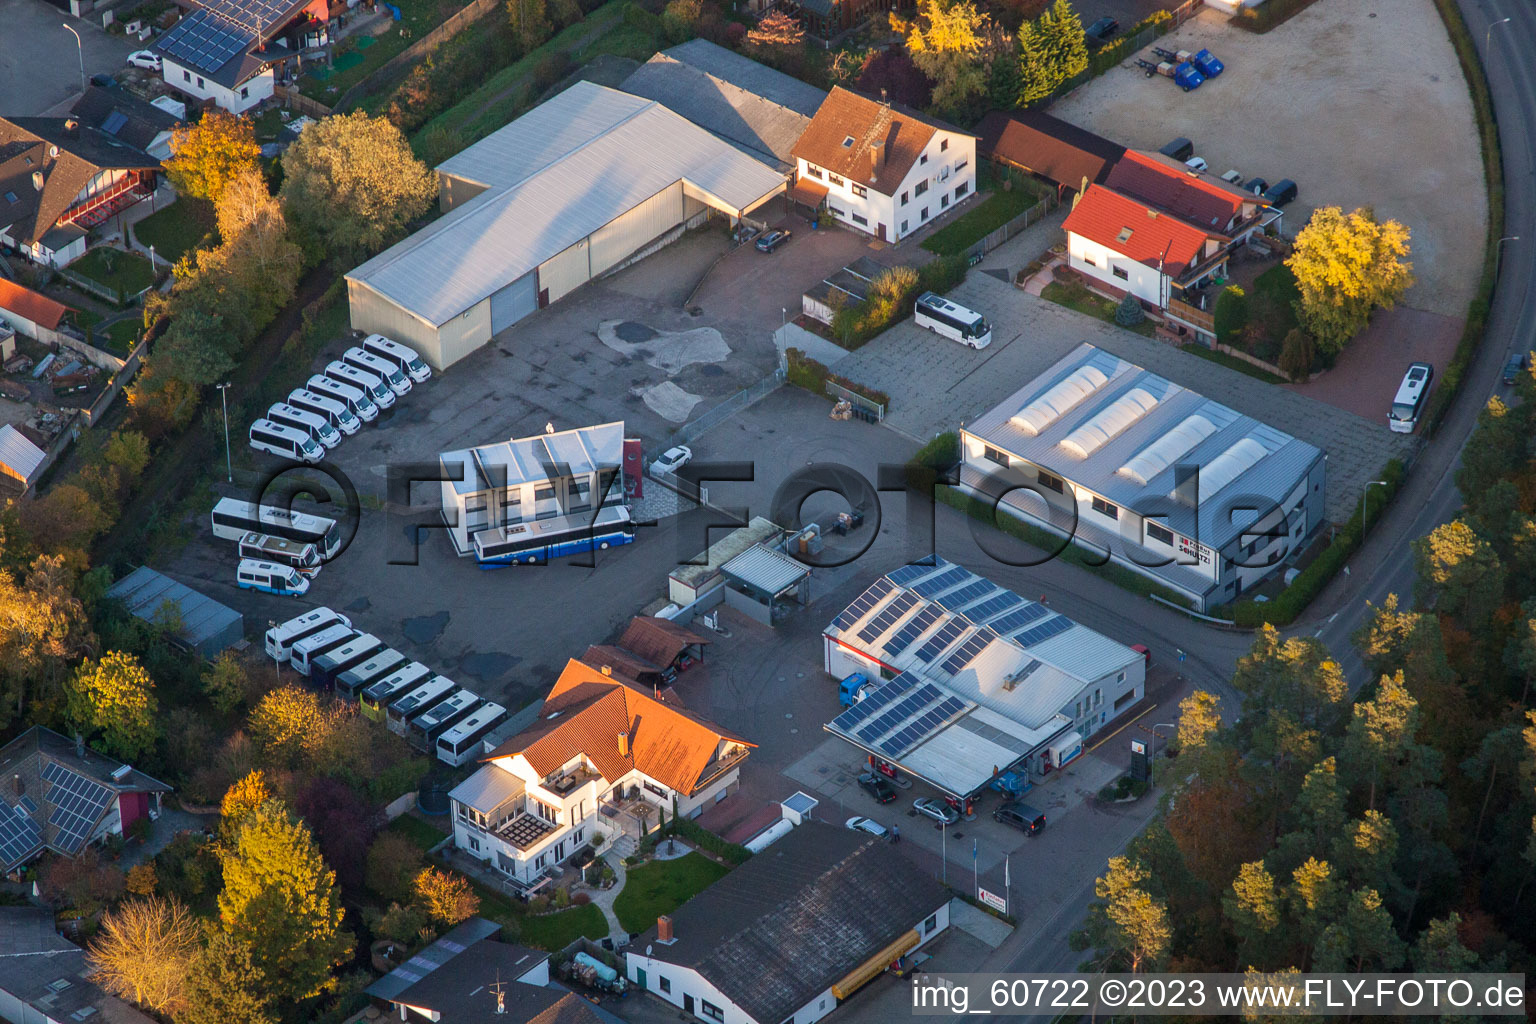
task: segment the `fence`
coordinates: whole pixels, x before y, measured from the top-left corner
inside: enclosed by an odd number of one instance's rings
[[[1053,195],[1047,194],[1042,196],[1041,200],[1018,216],[1005,223],[982,238],[960,254],[964,256],[973,263],[1038,222],[1059,206],[1059,200]]]
[[[344,92],[331,109],[338,111],[344,110],[353,102],[370,94],[404,68],[430,53],[457,33],[501,6],[501,0],[475,0],[406,48]]]
[[[131,353],[111,382],[88,408],[82,411],[82,415],[88,425],[96,425],[140,367],[143,355],[147,347],[147,341],[141,340]]]
[[[684,444],[738,412],[754,404],[773,391],[784,381],[784,371],[780,369],[708,410],[698,418],[680,428],[669,441],[669,445]]]
[[[831,380],[827,380],[824,385],[826,393],[836,399],[846,400],[857,409],[864,410],[868,415],[862,418],[870,419],[874,422],[882,422],[886,411],[886,404],[876,402],[840,385]]]
[[[137,301],[153,287],[152,285],[130,294],[80,274],[68,268],[59,268],[56,272],[77,287],[104,300],[119,306],[124,306]]]
[[[300,113],[318,119],[328,116],[333,112],[332,108],[304,95],[296,88],[285,86],[274,86],[274,95],[283,105]]]
[[[94,365],[111,373],[119,372],[126,364],[127,360],[102,349],[81,338],[74,337],[62,331],[55,332],[55,342],[61,347],[78,355]]]
[[[1127,60],[1133,54],[1150,45],[1163,35],[1174,30],[1193,17],[1205,6],[1204,0],[1186,0],[1180,6],[1168,12],[1166,20],[1158,14],[1133,26],[1132,31],[1092,53],[1088,69],[1062,84],[1053,94],[1052,99],[1063,97],[1094,78]]]

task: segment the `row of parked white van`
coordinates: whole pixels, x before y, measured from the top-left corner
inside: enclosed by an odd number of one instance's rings
[[[331,688],[338,698],[360,701],[360,711],[451,766],[460,766],[480,754],[485,736],[507,719],[506,708],[479,696],[390,648],[374,636],[355,629],[347,616],[323,606],[266,630],[264,651],[279,664],[285,663],[320,688]]]
[[[431,370],[413,349],[378,334],[372,334],[325,367],[324,373],[311,376],[305,386],[293,390],[286,400],[272,404],[266,416],[253,422],[248,437],[251,448],[307,463],[321,462],[326,450],[338,446],[344,436],[356,433],[363,422],[371,422],[419,383],[431,378]]]

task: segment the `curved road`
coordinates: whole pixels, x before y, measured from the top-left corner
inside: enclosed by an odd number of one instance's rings
[[[1500,370],[1509,353],[1536,348],[1536,161],[1536,69],[1526,56],[1536,52],[1536,7],[1525,0],[1457,0],[1486,67],[1500,131],[1505,197],[1503,236],[1520,236],[1502,244],[1503,258],[1484,343],[1435,438],[1422,451],[1405,488],[1350,565],[1350,575],[1338,577],[1314,604],[1311,618],[1292,632],[1316,635],[1341,662],[1354,688],[1365,683],[1365,669],[1349,639],[1368,614],[1367,602],[1378,604],[1391,592],[1410,602],[1414,583],[1411,542],[1452,518],[1462,503],[1453,481],[1469,436],[1488,397],[1501,391]],[[1048,921],[1032,919],[990,957],[984,969],[1015,972],[1075,970],[1083,955],[1069,950],[1066,936],[1078,925],[1094,895],[1091,880]],[[1143,608],[1137,624],[1170,627],[1162,637],[1192,653],[1187,675],[1202,685],[1220,681],[1219,691],[1231,693],[1225,682],[1247,642],[1185,620],[1177,625],[1168,619],[1176,613],[1146,615]],[[1080,610],[1072,592],[1060,595],[1061,609],[1091,624],[1109,610],[1089,595]],[[1083,593],[1080,570],[1063,589]]]

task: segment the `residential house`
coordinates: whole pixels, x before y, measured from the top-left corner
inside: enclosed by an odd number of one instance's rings
[[[975,190],[976,137],[896,105],[874,100],[838,86],[833,88],[793,150],[798,172],[790,194],[794,201],[815,211],[823,206],[837,220],[884,241],[899,241],[972,196]]]
[[[814,1024],[894,963],[942,934],[949,924],[950,895],[937,879],[879,838],[809,819],[667,915],[629,946],[624,958],[630,983],[698,1018],[720,1024]]]
[[[103,86],[91,85],[72,107],[70,113],[84,125],[94,128],[163,161],[171,157],[171,142],[173,131],[184,120],[161,105],[144,100],[119,85]]]
[[[0,119],[0,245],[22,253],[33,262],[52,267],[62,267],[85,255],[91,229],[150,196],[155,189],[160,162],[143,150],[75,118],[20,117]]]
[[[1126,151],[1126,147],[1038,110],[1022,109],[1007,111],[995,110],[988,113],[977,126],[979,155],[1000,165],[1019,170],[1056,187],[1058,193],[1082,193],[1090,184],[1102,183]]]
[[[534,889],[598,833],[636,837],[658,823],[661,812],[691,817],[737,790],[740,766],[754,744],[677,706],[661,702],[573,659],[560,675],[532,725],[508,739],[483,759],[488,763],[450,793],[456,847],[492,866],[518,887]]]
[[[279,0],[255,5],[237,0],[180,0],[189,9],[172,28],[157,38],[149,47],[162,58],[161,76],[166,85],[198,101],[209,101],[235,114],[249,110],[274,94],[277,67],[297,56],[301,50],[328,43],[329,0]]]
[[[73,309],[47,296],[4,278],[0,278],[0,318],[18,333],[45,344],[58,345],[60,332]]]
[[[1069,265],[1102,289],[1117,297],[1128,293],[1164,313],[1207,345],[1214,341],[1214,279],[1227,277],[1230,259],[1258,233],[1271,227],[1278,231],[1282,212],[1265,204],[1261,198],[1163,156],[1129,150],[1107,173],[1103,184],[1092,184],[1080,195],[1066,221]]]
[[[887,11],[899,7],[910,9],[911,3],[890,4],[875,0],[784,0],[780,5],[793,15],[805,30],[807,36],[829,47],[838,43],[861,26],[873,15],[883,18]],[[776,4],[771,0],[761,0],[763,12]],[[760,0],[753,0],[755,6]]]
[[[115,996],[109,994],[91,980],[93,971],[86,959],[86,951],[61,936],[55,928],[53,912],[34,906],[0,906],[0,1020],[29,1024],[78,1024],[85,1021],[100,1021],[104,1024],[155,1024],[152,1018]]]
[[[11,873],[47,849],[66,856],[78,855],[88,844],[121,834],[140,820],[159,818],[162,796],[173,788],[117,760],[41,726],[34,726],[0,749],[0,873]]]
[[[571,994],[551,984],[548,954],[498,939],[502,925],[478,916],[465,920],[368,986],[366,994],[389,1007],[399,1020],[451,1024],[488,1024],[494,1016],[499,1024],[543,1024],[543,1014]],[[560,1024],[570,1024],[565,1017],[559,1017]]]

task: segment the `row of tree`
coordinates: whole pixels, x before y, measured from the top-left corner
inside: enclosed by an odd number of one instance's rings
[[[1167,814],[1108,864],[1088,926],[1075,940],[1101,964],[1143,969],[1246,971],[1526,970],[1536,922],[1525,903],[1536,866],[1536,713],[1529,708],[1536,666],[1536,470],[1530,443],[1536,423],[1536,379],[1526,372],[1519,381],[1520,406],[1491,399],[1469,444],[1457,483],[1468,502],[1458,518],[1414,543],[1418,612],[1389,597],[1353,639],[1375,681],[1351,703],[1342,669],[1317,640],[1263,631],[1233,677],[1244,704],[1236,724],[1223,726],[1213,696],[1198,692],[1183,703]]]

